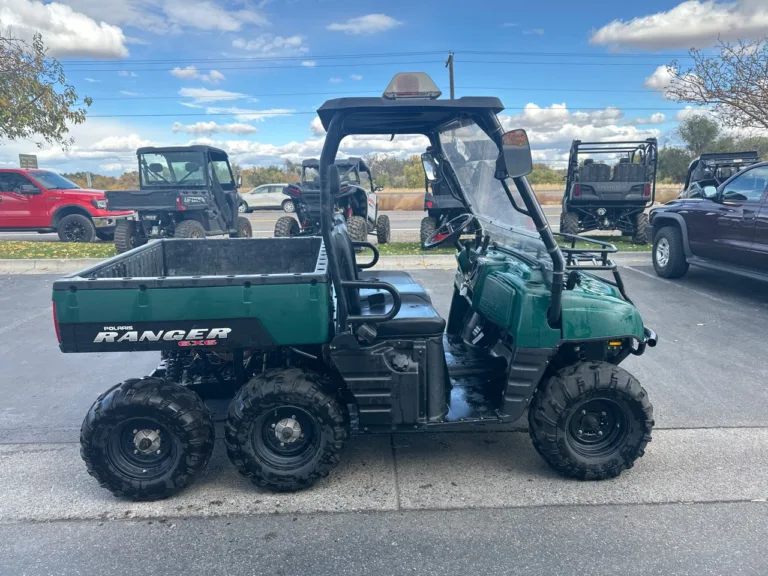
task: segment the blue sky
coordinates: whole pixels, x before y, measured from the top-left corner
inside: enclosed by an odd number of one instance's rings
[[[426,70],[448,95],[448,75],[443,63],[449,50],[455,51],[457,95],[497,95],[505,102],[507,123],[527,127],[538,159],[559,165],[571,139],[657,137],[668,139],[680,116],[678,104],[665,100],[663,65],[692,46],[711,48],[719,34],[725,38],[760,37],[768,33],[768,9],[762,0],[619,3],[603,0],[580,3],[562,0],[535,2],[484,1],[348,2],[333,0],[277,0],[254,2],[211,0],[70,0],[56,4],[29,0],[0,0],[0,22],[25,36],[39,29],[54,54],[64,62],[69,82],[94,99],[86,124],[72,128],[76,144],[67,154],[56,148],[40,151],[41,163],[58,170],[86,169],[114,175],[132,167],[136,146],[204,141],[221,145],[244,165],[273,163],[318,153],[323,141],[312,111],[332,95],[379,95],[396,71]],[[391,143],[373,138],[347,142],[348,153],[378,152],[405,154],[418,152],[422,142],[417,138]],[[0,163],[15,164],[18,152],[35,152],[32,143],[11,143],[0,147]]]

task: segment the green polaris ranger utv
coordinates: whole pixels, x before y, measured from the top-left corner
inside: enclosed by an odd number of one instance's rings
[[[503,132],[498,116],[504,106],[494,97],[429,98],[434,85],[425,74],[398,75],[382,98],[347,98],[328,101],[317,111],[327,134],[321,158],[321,235],[290,238],[205,240],[161,239],[54,283],[53,296],[56,329],[62,352],[162,351],[164,359],[155,374],[118,383],[99,397],[86,415],[81,432],[81,452],[90,474],[115,495],[145,500],[167,497],[190,483],[209,462],[215,432],[208,408],[195,390],[206,381],[234,391],[225,425],[225,444],[232,463],[258,486],[283,491],[306,488],[332,471],[350,434],[457,430],[515,421],[527,414],[532,443],[543,458],[562,475],[586,480],[615,477],[641,457],[651,437],[654,415],[646,392],[637,379],[618,365],[631,354],[640,355],[657,340],[627,295],[615,264],[608,258],[614,246],[593,241],[594,248],[559,247],[525,176],[533,168],[525,131]],[[467,211],[436,229],[427,245],[455,245],[457,266],[450,312],[445,319],[434,309],[429,294],[405,272],[370,269],[377,259],[361,264],[342,218],[334,216],[332,199],[340,187],[339,169],[334,163],[341,140],[357,134],[426,135],[436,151],[449,143],[461,153],[440,168],[467,199]],[[461,236],[476,222],[480,229],[469,241]]]

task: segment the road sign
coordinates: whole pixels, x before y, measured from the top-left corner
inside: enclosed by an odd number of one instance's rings
[[[38,167],[37,156],[35,155],[23,154],[19,154],[19,158],[20,168],[29,169],[37,169]]]

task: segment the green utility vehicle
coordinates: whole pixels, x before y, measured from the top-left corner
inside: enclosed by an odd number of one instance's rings
[[[92,476],[116,495],[139,499],[161,499],[185,487],[207,464],[213,447],[214,429],[209,411],[197,391],[213,384],[233,394],[225,426],[225,444],[232,463],[257,485],[280,491],[307,488],[337,465],[349,434],[457,430],[515,421],[527,414],[532,445],[553,468],[570,478],[593,479],[615,477],[641,457],[651,437],[653,414],[646,391],[619,363],[632,354],[640,355],[657,340],[627,295],[611,255],[612,245],[593,241],[594,249],[575,248],[575,235],[569,248],[559,248],[525,176],[533,168],[527,136],[521,129],[503,133],[497,114],[504,109],[498,98],[474,96],[444,101],[424,96],[437,89],[425,74],[397,75],[382,98],[331,99],[317,111],[327,134],[321,158],[321,235],[290,238],[206,240],[165,239],[135,249],[53,284],[55,327],[63,352],[162,351],[164,360],[154,374],[115,385],[96,400],[82,423],[81,453]],[[437,228],[426,245],[455,244],[457,265],[451,308],[446,320],[434,309],[429,294],[404,271],[370,270],[377,259],[360,264],[342,216],[334,215],[332,199],[341,186],[335,158],[342,139],[359,134],[423,134],[438,151],[448,143],[462,153],[442,166],[443,174],[467,198],[467,212]],[[469,241],[461,237],[476,222],[480,229]]]

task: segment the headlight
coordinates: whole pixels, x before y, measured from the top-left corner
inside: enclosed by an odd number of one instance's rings
[[[107,201],[104,199],[100,200],[92,200],[92,205],[97,209],[106,210],[107,208]]]

